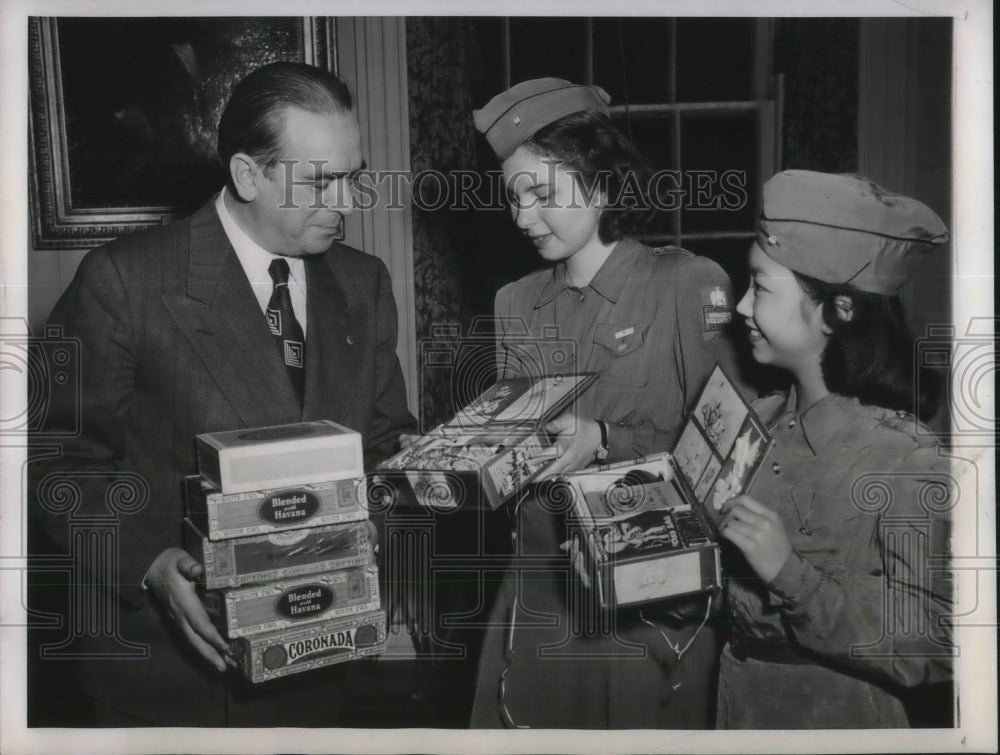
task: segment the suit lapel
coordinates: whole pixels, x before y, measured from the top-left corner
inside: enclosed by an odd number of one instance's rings
[[[350,406],[359,373],[360,361],[357,355],[366,330],[364,319],[368,310],[364,303],[353,303],[331,267],[329,255],[337,253],[335,248],[325,255],[306,258],[305,265],[307,280],[307,319],[306,376],[303,419],[333,419],[344,414]]]
[[[214,199],[192,218],[189,272],[185,295],[164,295],[164,303],[213,377],[223,395],[247,425],[251,427],[285,423],[299,419],[301,412],[298,402],[252,289],[215,212]]]

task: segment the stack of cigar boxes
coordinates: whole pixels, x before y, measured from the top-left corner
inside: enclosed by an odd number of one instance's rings
[[[369,521],[360,434],[330,421],[312,421],[272,427],[197,435],[199,475],[185,478],[187,515],[184,524],[184,547],[204,565],[203,598],[210,616],[229,643],[230,661],[253,683],[381,653],[386,644],[386,620],[380,604],[376,555],[376,532]]]

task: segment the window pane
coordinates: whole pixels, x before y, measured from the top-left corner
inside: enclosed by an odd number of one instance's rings
[[[731,279],[737,300],[741,297],[746,290],[749,280],[748,253],[753,239],[740,239],[710,240],[684,239],[684,248],[697,254],[713,259],[724,269]]]
[[[669,46],[670,18],[639,18],[613,19],[594,19],[594,80],[612,95],[612,105],[661,103],[670,101],[668,76],[670,51]]]
[[[678,101],[690,102],[752,99],[754,18],[733,18],[719,19],[685,18],[678,20],[677,40],[678,44]]]
[[[756,117],[752,112],[731,115],[715,116],[687,114],[682,119],[683,169],[687,194],[682,218],[683,232],[751,230],[755,227],[755,211],[753,198],[756,194],[757,170]]]
[[[469,32],[466,53],[466,63],[473,108],[482,108],[491,98],[504,90],[502,18],[479,18],[467,20]]]
[[[672,116],[632,116],[630,124],[623,114],[615,114],[614,122],[625,136],[630,138],[640,152],[654,169],[677,167],[671,164],[670,155],[670,147],[673,136]]]
[[[579,84],[583,81],[585,72],[585,20],[581,18],[559,18],[525,19],[511,18],[510,23],[511,35],[512,83],[518,83],[525,80],[543,77],[564,78]]]
[[[654,171],[661,171],[677,167],[671,163],[671,143],[673,136],[672,117],[633,117],[631,121],[631,139],[641,153],[647,160]],[[663,177],[658,183],[658,206],[667,208],[680,204],[676,197],[676,191],[679,185],[679,178],[675,175]],[[666,210],[656,212],[647,229],[653,233],[672,231],[672,213]],[[629,126],[624,116],[618,116],[614,120],[624,134],[629,135]]]

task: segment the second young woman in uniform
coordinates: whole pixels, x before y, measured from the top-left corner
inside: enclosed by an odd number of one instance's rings
[[[725,333],[732,316],[731,282],[716,263],[675,247],[651,249],[636,239],[651,210],[644,163],[609,118],[608,97],[600,87],[577,86],[556,78],[519,83],[475,113],[475,123],[501,161],[513,220],[548,265],[500,290],[496,298],[500,377],[594,371],[600,378],[580,398],[573,411],[554,420],[548,428],[561,454],[549,474],[578,470],[598,458],[617,461],[672,448],[683,422],[712,368],[719,361],[733,374],[735,361]],[[579,585],[562,544],[569,539],[564,503],[529,495],[517,508],[514,525],[516,552],[495,604],[481,659],[472,722],[473,727],[626,728],[710,728],[714,694],[716,639],[710,627],[676,622],[657,610],[623,610],[604,616],[595,608],[593,595]]]
[[[944,225],[931,210],[916,200],[890,193],[865,178],[786,170],[765,183],[760,231],[749,255],[751,286],[736,309],[746,322],[755,360],[785,370],[791,382],[790,392],[761,399],[754,406],[774,437],[774,447],[748,492],[723,504],[720,537],[729,546],[723,558],[731,632],[721,659],[718,723],[721,728],[882,728],[908,725],[900,694],[902,688],[950,679],[953,650],[948,625],[952,612],[947,567],[950,507],[956,502],[949,460],[919,418],[934,412],[933,394],[925,380],[916,380],[913,341],[904,323],[898,291],[913,273],[920,256],[948,238]]]

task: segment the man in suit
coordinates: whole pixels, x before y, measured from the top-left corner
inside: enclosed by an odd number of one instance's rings
[[[49,319],[79,344],[81,371],[80,433],[64,442],[61,457],[32,465],[33,503],[55,543],[74,549],[73,525],[88,516],[115,516],[116,559],[92,588],[116,590],[115,632],[86,633],[78,639],[80,685],[93,702],[98,725],[305,726],[350,725],[340,719],[343,699],[359,693],[347,684],[349,663],[253,687],[225,670],[225,642],[210,622],[194,585],[203,567],[181,548],[182,477],[197,472],[194,437],[198,433],[329,418],[360,432],[367,454],[390,454],[415,423],[406,406],[404,384],[396,353],[397,317],[387,270],[378,259],[333,241],[344,216],[352,211],[352,180],[364,166],[358,123],[347,86],[334,74],[303,64],[275,63],[254,71],[236,85],[219,122],[219,153],[228,172],[227,186],[194,215],[157,230],[125,237],[89,253]],[[50,434],[75,423],[75,402],[53,396],[48,425]],[[49,483],[63,476],[79,493],[76,507],[67,511]],[[126,483],[132,506],[114,506],[111,492],[117,481]]]

